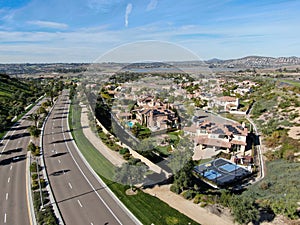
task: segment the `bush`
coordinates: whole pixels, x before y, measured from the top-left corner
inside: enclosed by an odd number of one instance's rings
[[[171,184],[170,191],[171,191],[177,194],[180,194],[182,191],[181,190],[177,185],[173,184],[172,186]]]
[[[119,152],[122,156],[123,155],[127,153],[129,153],[129,149],[127,148],[123,148],[119,150]]]
[[[260,189],[265,190],[269,189],[269,188],[271,185],[271,183],[266,181],[264,181],[259,185]]]
[[[45,188],[47,184],[45,180],[46,179],[41,178],[40,181],[41,188]]]
[[[201,202],[202,194],[197,194],[195,197],[193,202],[196,204],[199,204]]]
[[[130,158],[128,161],[129,164],[131,165],[135,165],[140,162],[141,162],[141,160],[137,158]]]
[[[188,190],[184,192],[183,191],[182,195],[185,199],[190,200],[194,198],[195,194],[193,191],[189,190]]]
[[[38,163],[35,162],[31,163],[30,168],[30,172],[32,173],[37,172],[37,164]]]
[[[125,153],[123,156],[123,157],[125,160],[129,160],[131,158],[131,154],[129,153]]]
[[[36,180],[38,178],[38,174],[35,173],[31,175],[32,179],[32,180]]]
[[[232,197],[230,206],[232,214],[233,214],[235,221],[239,223],[240,224],[248,224],[249,222],[253,222],[258,221],[259,217],[259,212],[254,202],[254,200],[244,196],[238,196],[236,195]]]
[[[37,180],[34,180],[32,183],[32,190],[36,190],[39,189],[39,184]]]
[[[225,190],[222,190],[221,193],[221,195],[219,199],[220,204],[226,207],[229,207],[230,206],[231,198],[231,193],[230,195],[229,191]]]
[[[200,205],[200,207],[204,207],[207,206],[207,202],[201,202]]]

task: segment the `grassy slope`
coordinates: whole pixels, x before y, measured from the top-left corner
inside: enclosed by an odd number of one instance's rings
[[[113,177],[114,166],[95,149],[91,144],[85,137],[80,127],[80,109],[72,110],[77,106],[72,106],[69,119],[73,121],[73,129],[72,133],[75,140],[79,148],[85,157],[97,174],[101,176],[101,177],[115,194],[138,219],[144,224],[166,225],[187,224],[195,225],[197,223],[169,206],[165,203],[155,197],[140,191],[137,195],[131,196],[126,195],[125,192],[129,187],[111,181],[107,178]]]
[[[254,185],[249,187],[247,191],[242,194],[255,199],[263,205],[269,205],[273,209],[276,214],[283,214],[293,219],[297,218],[296,213],[295,213],[298,206],[297,203],[300,198],[299,186],[300,187],[299,173],[300,169],[300,163],[292,162],[288,162],[284,160],[278,160],[271,162],[267,162],[267,171],[265,179],[258,183]]]
[[[73,129],[72,134],[74,138],[77,145],[84,156],[93,168],[98,173],[102,176],[107,177],[113,177],[115,168],[104,156],[100,154],[96,148],[94,148],[94,147],[84,135],[82,130],[81,127],[80,121],[81,109],[80,107],[76,107],[75,111],[73,104],[71,107],[69,119],[70,128]]]
[[[300,87],[300,82],[289,80],[283,79],[279,80],[285,83],[287,83],[293,85],[297,87]]]

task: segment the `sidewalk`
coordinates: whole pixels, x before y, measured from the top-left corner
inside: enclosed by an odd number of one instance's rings
[[[164,185],[160,186],[155,186],[155,187],[150,189],[150,188],[145,189],[144,192],[145,192],[154,196],[155,196],[166,203],[173,208],[177,210],[202,225],[230,225],[234,224],[231,217],[228,216],[224,214],[220,216],[213,214],[208,211],[208,209],[200,207],[199,205],[195,204],[191,201],[185,199],[181,196],[174,193],[170,191],[170,185]]]
[[[83,131],[83,132],[86,137],[95,148],[107,159],[114,165],[117,166],[121,166],[125,161],[119,153],[111,150],[101,141],[99,137],[98,138],[94,132],[93,132],[89,126],[88,114],[88,110],[86,106],[86,105],[81,104],[82,109],[81,118],[81,124]]]

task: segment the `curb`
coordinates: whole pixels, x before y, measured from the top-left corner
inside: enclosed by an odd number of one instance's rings
[[[35,212],[33,204],[31,184],[30,180],[31,178],[31,174],[29,169],[31,162],[31,153],[29,152],[27,153],[26,168],[26,192],[28,208],[28,212],[30,220],[30,224],[33,225],[37,225],[37,221],[36,219]]]
[[[51,185],[49,181],[48,172],[47,172],[45,163],[44,159],[43,144],[44,128],[49,116],[51,113],[57,101],[56,100],[49,112],[44,121],[41,129],[40,142],[40,154],[41,152],[40,159],[41,165],[44,178],[47,184],[46,189],[48,191],[50,200],[50,203],[53,207],[54,213],[59,221],[59,225],[65,225],[62,215],[59,209],[54,195],[53,196],[53,191]]]

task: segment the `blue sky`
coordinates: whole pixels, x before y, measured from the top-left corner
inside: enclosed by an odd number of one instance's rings
[[[219,58],[224,59],[243,57],[248,55],[279,56],[300,56],[300,1],[296,0],[204,0],[187,0],[183,1],[171,0],[67,0],[0,0],[0,63],[11,62],[92,62],[107,52],[122,45],[148,40],[165,42],[180,46],[193,52],[201,59]]]

